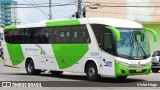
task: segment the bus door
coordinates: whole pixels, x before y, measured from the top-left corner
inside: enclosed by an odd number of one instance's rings
[[[101,45],[101,49],[105,52],[102,52],[102,59],[103,71],[102,69],[103,75],[114,75],[114,58],[115,60],[114,53],[115,53],[113,40],[113,36],[111,31],[107,30],[105,30],[104,33],[101,34],[101,43],[102,41]]]

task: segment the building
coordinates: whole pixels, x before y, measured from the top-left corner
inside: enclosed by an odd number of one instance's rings
[[[106,17],[119,18],[132,20],[140,22],[160,22],[160,8],[158,6],[160,5],[160,1],[158,0],[86,0],[87,4],[86,11],[86,17]],[[97,7],[96,9],[94,8],[93,10],[92,6]],[[152,7],[149,7],[150,6]]]
[[[149,39],[151,47],[151,52],[153,53],[155,51],[160,51],[160,0],[86,0],[86,17],[103,17],[114,18],[118,18],[127,19],[135,21],[142,23],[144,27],[155,29],[158,35],[158,42],[154,42],[152,34],[147,32],[148,39]]]
[[[4,24],[6,26],[10,25],[15,23],[17,19],[17,9],[16,8],[12,8],[10,7],[15,7],[17,4],[17,2],[12,0],[0,0],[0,24]]]

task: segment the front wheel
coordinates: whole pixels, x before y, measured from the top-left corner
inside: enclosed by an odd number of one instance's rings
[[[41,70],[36,70],[34,66],[34,64],[32,60],[30,60],[26,62],[26,70],[27,74],[32,75],[37,75],[41,73]]]
[[[159,70],[157,69],[152,69],[153,74],[154,73],[158,73]]]
[[[126,76],[117,76],[117,79],[126,79],[128,77]]]
[[[87,66],[86,72],[87,78],[91,81],[98,81],[100,79],[100,75],[98,75],[98,72],[96,64],[92,63],[89,63]]]

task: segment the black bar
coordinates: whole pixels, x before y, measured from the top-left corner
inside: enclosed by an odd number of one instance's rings
[[[160,81],[144,81],[140,82],[124,83],[126,82],[122,83],[111,83],[99,82],[83,81],[0,81],[0,87],[160,87]]]

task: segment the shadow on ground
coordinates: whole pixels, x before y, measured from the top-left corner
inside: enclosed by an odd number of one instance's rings
[[[59,76],[54,76],[51,74],[47,74],[33,75],[28,75],[24,73],[3,73],[3,75],[11,75],[26,76],[36,76],[41,78],[50,77],[62,79],[78,80],[83,81],[88,81],[86,76],[84,75],[69,75],[63,74]],[[97,82],[104,83],[127,83],[140,82],[147,81],[143,79],[129,78],[131,77],[129,77],[123,80],[115,78],[116,77],[103,77]]]

